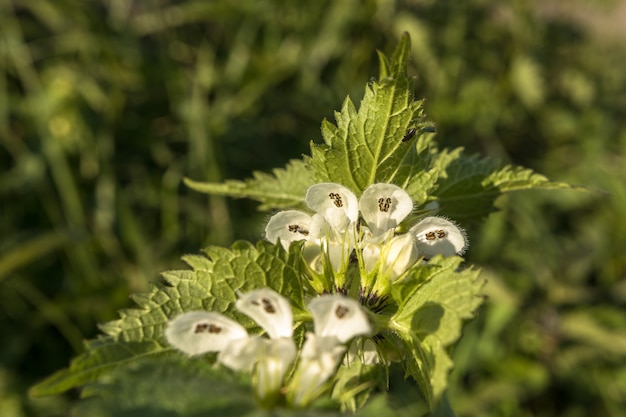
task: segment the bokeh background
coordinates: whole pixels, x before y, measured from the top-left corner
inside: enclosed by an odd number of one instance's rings
[[[310,140],[320,141],[319,125],[350,95],[357,103],[369,78],[377,76],[376,48],[390,54],[403,31],[411,34],[414,52],[409,71],[417,77],[416,97],[425,98],[429,118],[437,123],[439,144],[529,167],[553,179],[587,187],[589,192],[522,192],[499,200],[500,210],[479,224],[467,225],[472,245],[466,257],[488,276],[488,300],[453,351],[457,365],[451,377],[449,398],[459,416],[626,416],[626,2],[617,0],[354,0],[301,2],[285,0],[0,0],[0,416],[63,416],[77,394],[33,400],[26,394],[30,385],[64,366],[82,349],[82,340],[97,336],[97,324],[116,318],[116,310],[132,306],[129,294],[147,289],[163,271],[184,266],[178,257],[210,244],[229,245],[235,239],[259,240],[266,214],[258,213],[253,202],[210,197],[190,191],[180,182],[185,176],[204,181],[246,178],[255,170],[267,171],[307,152]]]

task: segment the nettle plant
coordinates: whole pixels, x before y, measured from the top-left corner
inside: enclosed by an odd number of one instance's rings
[[[402,406],[437,414],[452,414],[444,396],[452,363],[448,350],[461,334],[464,320],[471,318],[483,300],[480,293],[484,283],[477,270],[462,265],[462,256],[469,243],[461,225],[481,219],[493,209],[494,200],[503,193],[521,189],[567,187],[523,168],[499,165],[491,160],[464,156],[461,149],[439,150],[433,140],[433,125],[424,118],[423,101],[414,100],[413,81],[406,73],[411,41],[404,35],[391,60],[380,54],[380,80],[368,83],[358,112],[349,98],[336,115],[337,124],[322,122],[323,144],[311,144],[311,154],[269,174],[255,174],[253,179],[219,184],[186,181],[197,191],[259,200],[262,210],[274,210],[265,227],[265,237],[255,244],[238,241],[229,248],[208,247],[201,254],[182,257],[191,269],[163,272],[164,281],[146,294],[133,296],[139,307],[121,312],[121,319],[101,326],[105,335],[87,343],[85,352],[64,369],[32,388],[33,395],[53,395],[75,387],[86,386],[77,409],[152,415],[157,410],[174,411],[177,415],[253,414],[265,409],[275,413],[305,413],[304,408],[321,408],[331,414],[350,410],[367,416],[394,409],[394,392],[402,392]]]

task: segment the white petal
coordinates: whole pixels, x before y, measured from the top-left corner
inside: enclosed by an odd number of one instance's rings
[[[273,290],[268,288],[264,288],[244,294],[237,300],[236,307],[242,312],[250,317],[262,327],[268,334],[272,338],[291,337],[293,333],[293,322],[291,306],[288,300]]]
[[[189,355],[198,355],[209,352],[221,351],[231,344],[234,340],[247,339],[248,335],[245,329],[238,323],[218,313],[211,312],[196,311],[181,314],[169,322],[165,330],[165,337],[170,344],[179,350]]]
[[[307,306],[312,313],[315,327],[315,334],[319,337],[326,337],[335,336],[342,344],[356,336],[371,334],[372,330],[368,319],[360,304],[355,300],[339,294],[332,295],[323,295],[313,299]]]
[[[266,340],[266,349],[263,356],[259,358],[259,361],[256,370],[256,375],[255,388],[260,399],[277,394],[282,387],[284,377],[296,356],[297,350],[294,342],[292,338],[280,338],[276,339]]]
[[[393,281],[405,272],[417,261],[419,254],[413,233],[406,233],[392,238],[383,248],[383,258],[385,273],[389,273],[389,279]]]
[[[303,212],[295,210],[286,210],[277,213],[270,218],[265,228],[266,238],[272,243],[276,244],[279,239],[285,250],[288,250],[290,243],[294,241],[303,240],[307,240],[310,232],[311,220],[311,216]]]
[[[446,256],[459,255],[463,254],[467,246],[466,233],[452,222],[442,217],[426,217],[409,230],[416,236],[416,244],[420,255],[429,258],[439,254]]]
[[[395,229],[406,217],[413,209],[413,204],[412,200],[406,191],[396,185],[380,183],[369,186],[363,193],[359,201],[359,208],[363,217],[374,236],[379,236],[390,230]]]
[[[302,349],[300,360],[299,364],[291,384],[292,391],[289,394],[292,405],[299,406],[305,406],[317,397],[323,390],[323,385],[336,371],[346,351],[346,347],[334,336],[326,337],[320,337],[312,333],[307,333],[307,337]]]
[[[305,197],[305,201],[310,208],[323,216],[332,227],[339,231],[345,230],[349,224],[356,222],[358,218],[358,202],[354,193],[347,188],[341,185],[333,183],[319,183],[309,188]]]
[[[362,244],[362,256],[366,272],[371,272],[373,268],[377,265],[380,259],[381,249],[382,245],[377,243],[368,243],[370,242]]]
[[[218,355],[217,360],[225,366],[235,371],[251,372],[254,366],[266,352],[266,343],[268,340],[257,336],[253,336],[244,339],[240,339],[233,341],[223,350]]]

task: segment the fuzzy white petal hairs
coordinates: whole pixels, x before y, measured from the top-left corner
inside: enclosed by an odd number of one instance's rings
[[[458,255],[462,255],[466,249],[468,244],[465,232],[452,222],[442,217],[426,217],[410,229],[410,233],[414,235],[416,239],[416,244],[420,255],[428,259],[439,254],[446,256]]]
[[[196,311],[182,314],[178,316],[169,322],[165,331],[165,337],[170,344],[181,351],[191,356],[199,355],[209,352],[216,352],[221,351],[233,341],[241,339],[248,339],[248,334],[242,325],[218,313],[210,312]]]
[[[381,236],[388,231],[396,228],[413,209],[413,203],[411,198],[406,191],[396,185],[390,184],[380,183],[369,186],[363,193],[359,201],[359,209],[371,232],[373,237]]]

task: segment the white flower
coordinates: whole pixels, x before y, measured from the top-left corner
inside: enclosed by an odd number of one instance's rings
[[[235,371],[252,372],[254,367],[263,355],[265,348],[265,344],[270,340],[255,336],[234,340],[230,344],[218,353],[217,361],[230,369]]]
[[[378,264],[379,270],[379,275],[387,276],[389,280],[394,281],[411,267],[417,260],[419,256],[415,238],[413,234],[406,233],[392,238],[387,242],[382,244],[372,243],[368,243],[364,244],[362,253],[365,270],[370,273]]]
[[[279,239],[285,250],[288,250],[291,242],[301,240],[308,240],[310,234],[312,217],[304,212],[293,210],[286,210],[277,213],[270,218],[265,228],[266,238],[272,243],[276,244]]]
[[[323,216],[324,218],[336,231],[341,232],[345,231],[349,225],[355,223],[358,219],[358,202],[354,193],[347,188],[341,185],[333,183],[319,183],[308,188],[305,198],[305,202],[310,208]]]
[[[380,183],[369,186],[363,193],[359,201],[359,207],[361,214],[366,222],[373,237],[383,236],[387,231],[395,229],[406,217],[413,209],[413,203],[411,198],[406,191],[396,185],[390,184]]]
[[[165,330],[165,337],[170,344],[179,350],[191,356],[203,354],[209,352],[220,352],[234,341],[247,339],[248,335],[245,329],[238,323],[218,313],[198,311],[181,314],[169,322]]]
[[[257,363],[255,378],[255,388],[259,397],[264,398],[275,393],[278,393],[282,387],[284,377],[296,356],[297,352],[296,345],[292,338],[283,337],[270,340],[264,339],[265,345],[262,354],[262,359]]]
[[[283,337],[291,337],[293,333],[293,320],[291,306],[288,300],[273,290],[267,288],[263,288],[241,295],[236,304],[237,309],[250,317],[262,327],[268,334],[271,338],[276,339]]]
[[[333,336],[337,338],[339,342],[344,343],[356,336],[371,334],[372,330],[366,314],[359,303],[355,300],[339,294],[323,295],[313,299],[307,306],[313,316],[315,330],[315,334],[319,337],[329,337]]]
[[[446,256],[459,255],[463,254],[467,246],[467,241],[465,232],[451,221],[441,217],[426,217],[409,230],[416,238],[416,244],[420,255],[429,258],[439,254]]]
[[[313,333],[307,333],[300,357],[300,361],[288,392],[291,404],[295,406],[305,406],[318,396],[323,389],[324,384],[336,371],[346,351],[346,347],[334,336],[322,337]]]

